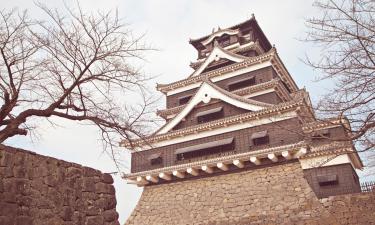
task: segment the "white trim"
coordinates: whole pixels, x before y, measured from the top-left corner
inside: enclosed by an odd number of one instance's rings
[[[215,37],[219,37],[225,34],[232,35],[238,34],[239,32],[239,30],[229,30],[225,29],[227,30],[218,31],[213,34],[209,37],[203,41],[200,42],[204,45],[205,45],[209,44]]]
[[[330,155],[322,156],[311,158],[301,159],[299,160],[301,164],[302,169],[309,169],[313,168],[324,167],[349,163],[355,168],[355,167],[348,154],[336,155],[332,154]]]
[[[141,147],[137,147],[133,150],[136,152],[147,150],[152,148],[156,148],[180,143],[202,138],[216,135],[231,132],[242,129],[258,126],[285,120],[293,118],[298,116],[295,111],[291,111],[283,114],[279,114],[266,118],[259,119],[237,124],[231,126],[218,128],[216,129],[210,130],[195,134],[191,134],[184,136],[179,137],[172,139],[158,142],[154,144],[150,145],[145,145]]]
[[[233,49],[238,48],[241,46],[239,42],[236,43],[222,48],[226,49],[224,50],[229,50]]]
[[[267,89],[255,92],[251,94],[242,96],[241,97],[245,98],[249,99],[247,98],[255,97],[261,95],[263,95],[269,93],[275,92],[275,89],[274,88],[271,88]],[[169,119],[174,118],[177,113],[175,114],[171,114],[166,116],[168,117],[165,118]]]
[[[271,66],[272,66],[272,64],[270,60],[262,63],[255,64],[251,66],[238,70],[224,74],[211,78],[212,81],[215,82],[223,80],[240,75],[246,73],[250,72],[264,68]],[[200,82],[184,86],[167,92],[166,95],[168,96],[183,92],[189,90],[196,88],[200,86]]]
[[[197,92],[187,104],[182,111],[181,111],[161,129],[156,133],[157,135],[166,133],[174,127],[186,116],[193,110],[193,108],[201,102],[207,103],[211,101],[212,98],[219,99],[237,107],[251,111],[258,111],[264,109],[264,107],[255,105],[248,103],[243,102],[233,98],[229,97],[211,86],[207,83],[204,82],[201,86]]]
[[[222,50],[221,48],[216,46],[211,52],[210,54],[204,62],[204,63],[200,65],[198,69],[196,69],[190,77],[193,77],[201,74],[204,69],[211,63],[215,61],[217,61],[223,58],[227,59],[231,61],[238,62],[236,63],[243,62],[245,59],[245,57],[241,56],[236,57],[236,56],[231,55]]]

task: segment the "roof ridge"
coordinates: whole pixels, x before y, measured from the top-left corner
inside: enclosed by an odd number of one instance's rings
[[[189,38],[189,43],[195,42],[197,41],[201,41],[208,38],[214,34],[220,31],[227,30],[233,30],[233,28],[241,25],[247,22],[252,21],[256,21],[254,15],[253,17],[253,14],[251,18],[239,23],[226,28],[222,29],[210,34],[203,36],[199,38]]]
[[[238,93],[240,93],[248,91],[251,93],[257,93],[255,92],[259,89],[270,86],[271,85],[277,84],[281,81],[280,78],[275,78],[273,79],[256,85],[250,86],[236,90],[235,89],[232,93],[236,95],[243,96]],[[170,111],[177,111],[181,110],[184,106],[185,105],[181,105],[172,108],[162,109],[157,111],[157,115],[161,116],[161,114],[166,113],[167,113]],[[253,90],[255,90],[254,92],[250,92]],[[248,92],[247,94],[249,94]]]
[[[254,111],[246,113],[238,114],[233,116],[227,117],[217,120],[216,120],[206,123],[196,125],[180,129],[181,130],[174,130],[166,133],[160,134],[155,134],[158,132],[154,132],[154,134],[145,139],[155,139],[160,138],[164,136],[166,137],[175,135],[179,136],[183,135],[190,130],[195,130],[195,132],[198,128],[203,129],[206,127],[210,128],[214,126],[222,125],[223,123],[230,122],[234,122],[239,121],[243,119],[249,119],[254,117],[258,117],[263,115],[281,110],[285,110],[303,103],[303,96],[296,96],[296,98],[291,100],[292,101],[285,102],[275,105],[269,107],[258,111]],[[131,140],[134,142],[131,144],[139,144],[136,142],[140,142],[144,139],[137,139],[135,140]]]
[[[246,64],[255,62],[259,60],[261,60],[268,57],[272,57],[276,52],[275,48],[272,48],[272,49],[265,53],[257,56],[251,57],[249,57],[242,62],[235,63],[224,67],[219,68],[215,70],[210,71],[200,74],[196,76],[186,78],[182,80],[177,81],[167,84],[157,84],[157,88],[160,92],[164,88],[168,87],[169,86],[174,86],[190,82],[196,80],[202,80],[202,78],[207,77],[211,77],[222,71],[228,70],[230,68],[236,66],[241,66],[241,64]]]

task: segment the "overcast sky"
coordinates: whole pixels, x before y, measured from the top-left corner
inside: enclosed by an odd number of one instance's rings
[[[273,0],[249,0],[245,1],[233,0],[229,1],[219,0],[132,0],[79,0],[80,4],[84,10],[103,10],[118,9],[120,15],[129,25],[136,34],[146,34],[145,41],[159,50],[146,54],[145,72],[151,75],[159,75],[152,83],[167,83],[185,78],[191,73],[190,62],[195,60],[197,55],[193,47],[188,44],[189,38],[196,38],[210,33],[213,27],[219,26],[222,28],[242,22],[250,17],[253,12],[259,24],[271,43],[275,45],[283,61],[299,87],[306,87],[314,102],[328,88],[329,84],[312,82],[316,74],[299,60],[307,54],[317,55],[317,51],[313,51],[308,44],[298,40],[303,38],[306,30],[304,23],[305,19],[316,14],[312,6],[312,0],[285,0],[281,1]],[[42,138],[31,141],[28,137],[13,138],[8,144],[32,150],[38,153],[55,157],[99,169],[105,172],[115,171],[113,164],[106,155],[101,152],[101,144],[98,140],[99,136],[93,127],[81,126],[68,121],[59,122],[61,127],[52,128],[42,122],[42,128],[38,130]],[[127,184],[117,176],[115,182],[118,203],[117,210],[120,215],[120,221],[122,225],[135,206],[143,189]],[[22,9],[27,8],[33,17],[40,17],[40,12],[33,4],[32,0],[0,0],[2,8],[20,7]],[[62,7],[62,0],[43,0],[50,7]],[[129,155],[124,153],[124,157],[129,163]],[[67,4],[74,4],[74,1],[66,0]]]

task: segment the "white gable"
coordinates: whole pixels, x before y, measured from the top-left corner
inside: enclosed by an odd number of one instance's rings
[[[207,45],[208,44],[214,40],[214,38],[219,37],[225,34],[232,35],[238,34],[239,32],[239,30],[232,30],[226,29],[224,30],[220,30],[211,35],[209,38],[201,42],[203,45]]]
[[[214,48],[204,62],[204,63],[201,64],[199,68],[194,71],[193,74],[190,75],[190,77],[196,76],[202,73],[202,72],[209,64],[222,58],[227,59],[231,61],[237,62],[243,62],[246,58],[246,57],[239,55],[234,55],[236,54],[226,52],[226,51],[218,46],[215,46]]]
[[[201,86],[197,92],[187,104],[184,109],[179,112],[176,116],[165,124],[156,134],[163,134],[168,132],[174,127],[193,110],[193,108],[201,102],[205,103],[209,103],[213,99],[219,99],[237,107],[252,111],[256,111],[264,109],[265,107],[249,103],[249,102],[238,100],[240,99],[233,98],[220,91],[216,88],[212,87],[209,83],[203,82]]]

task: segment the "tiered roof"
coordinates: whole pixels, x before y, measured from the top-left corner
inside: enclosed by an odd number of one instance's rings
[[[185,79],[167,84],[158,84],[156,88],[168,97],[188,91],[193,90],[193,94],[186,104],[174,107],[170,105],[168,109],[160,110],[156,113],[167,121],[165,125],[148,137],[140,139],[122,141],[121,145],[127,148],[132,148],[134,154],[158,148],[157,152],[150,156],[161,156],[160,149],[163,147],[240,130],[260,126],[294,118],[300,125],[303,135],[309,136],[311,132],[344,125],[350,131],[349,123],[342,119],[335,119],[317,122],[308,93],[303,89],[299,89],[281,60],[276,50],[269,42],[260,28],[254,17],[246,21],[225,29],[221,29],[209,35],[196,39],[190,39],[190,43],[199,51],[207,45],[215,43],[209,53],[190,66],[196,70]],[[362,163],[351,142],[313,143],[306,139],[292,143],[267,146],[239,153],[235,151],[223,156],[216,156],[209,159],[202,159],[186,163],[185,161],[155,169],[132,173],[123,176],[129,180],[141,186],[151,183],[158,183],[160,178],[164,181],[171,181],[173,177],[184,178],[186,173],[196,177],[200,170],[205,173],[211,173],[225,171],[230,167],[241,168],[250,168],[255,165],[292,160],[300,160],[303,168],[310,168],[311,158],[320,162],[338,154],[345,154],[343,161],[352,163],[354,168],[362,168]],[[209,103],[216,104],[227,103],[234,108],[244,110],[239,113],[207,122],[183,127],[176,127],[189,115],[198,108]],[[270,80],[242,88],[230,91],[218,86],[217,82],[255,71],[270,66],[277,75]],[[239,35],[244,25],[253,27],[261,38],[242,44],[238,43],[224,47],[220,46],[215,40],[223,35]],[[280,99],[277,104],[270,104],[250,98],[273,92]],[[246,56],[242,53],[252,50],[256,52],[255,56]],[[204,146],[221,141],[220,140],[199,144]],[[193,145],[183,146],[184,150],[198,147]],[[232,143],[234,139],[232,137],[225,139]],[[220,68],[214,69],[222,64]]]

